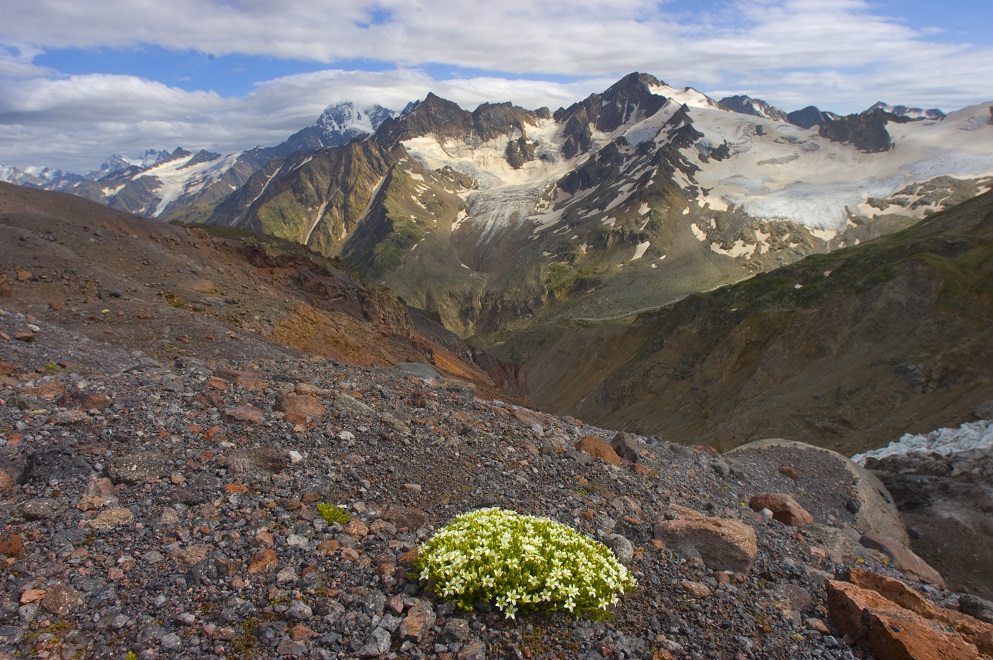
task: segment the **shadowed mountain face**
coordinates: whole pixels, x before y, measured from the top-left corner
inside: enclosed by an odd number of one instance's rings
[[[696,295],[626,324],[615,323],[586,327],[541,327],[499,348],[500,355],[526,358],[536,402],[553,411],[680,442],[709,444],[724,449],[761,437],[788,437],[849,453],[883,445],[906,432],[920,432],[968,420],[977,405],[993,397],[993,194],[989,193],[902,231],[853,248],[807,258],[792,265],[710,293]]]
[[[386,288],[370,286],[353,277],[339,260],[326,259],[294,243],[232,230],[211,233],[202,228],[185,228],[122,213],[71,195],[0,184],[0,254],[6,267],[0,275],[0,293],[4,306],[81,332],[93,339],[169,361],[186,356],[204,359],[260,359],[311,354],[333,358],[346,364],[387,366],[403,362],[424,362],[446,374],[469,382],[494,396],[520,400],[528,396],[522,371],[470,347],[430,319],[412,319],[407,306]]]

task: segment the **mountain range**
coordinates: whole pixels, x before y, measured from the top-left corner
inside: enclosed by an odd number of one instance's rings
[[[661,434],[664,419],[632,392],[653,392],[657,378],[634,375],[660,350],[645,318],[687,319],[701,293],[740,282],[745,292],[778,280],[759,276],[819,253],[829,260],[851,248],[907,228],[988,191],[993,185],[993,128],[990,102],[951,112],[877,104],[862,113],[841,117],[812,108],[788,114],[757,99],[740,96],[715,100],[691,88],[675,88],[650,75],[633,72],[604,91],[565,108],[529,110],[509,103],[487,103],[469,111],[433,94],[397,113],[376,107],[361,111],[350,103],[329,107],[317,122],[276,147],[223,156],[202,152],[150,153],[141,165],[108,161],[106,175],[85,177],[72,191],[113,191],[103,201],[118,208],[163,219],[268,234],[334,258],[372,284],[388,286],[409,307],[501,357],[522,363],[532,378],[534,401],[553,409]],[[725,446],[774,431],[786,417],[770,415],[768,424],[732,424],[733,415],[711,423],[687,414],[678,434]],[[827,444],[849,436],[855,450],[873,442],[868,428],[848,433],[871,413],[860,407],[856,412],[800,429]],[[700,384],[717,378],[688,353],[676,360],[691,384],[685,399],[672,387],[674,409],[685,412],[714,395]],[[957,408],[954,413],[889,418],[886,433],[900,433],[917,424],[955,424],[966,414]],[[705,340],[728,319],[739,319],[737,304],[703,316],[696,333]],[[896,394],[889,411],[905,411],[913,397]],[[921,362],[909,354],[896,360],[912,371]],[[619,338],[617,350],[601,351],[606,335]],[[792,285],[807,287],[813,276],[789,276]],[[781,326],[763,321],[771,333]]]

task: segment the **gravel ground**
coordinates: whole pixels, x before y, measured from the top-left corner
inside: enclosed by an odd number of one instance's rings
[[[816,523],[799,529],[756,515],[745,505],[752,494],[785,488],[777,464],[743,475],[714,453],[641,437],[637,464],[609,465],[572,448],[578,439],[591,434],[609,441],[615,433],[477,396],[467,384],[435,377],[430,367],[356,368],[325,359],[277,357],[231,362],[184,357],[168,364],[92,341],[12,312],[2,312],[0,346],[0,558],[0,656],[126,658],[282,657],[513,658],[866,658],[827,624],[823,580],[840,569],[819,546],[852,520],[843,507],[812,507]],[[427,592],[412,575],[413,552],[436,530],[463,511],[494,505],[556,519],[617,548],[639,583],[604,620],[530,612],[508,621],[489,603],[465,612]],[[745,522],[757,532],[758,553],[750,572],[734,574],[708,571],[698,557],[679,555],[654,538],[655,522],[676,517],[686,509]],[[327,411],[309,422],[294,419],[285,396],[311,396]],[[315,510],[324,502],[340,505],[351,517],[345,525],[328,523]],[[894,575],[877,555],[863,549],[842,559]],[[799,465],[805,491],[818,492],[817,468]]]

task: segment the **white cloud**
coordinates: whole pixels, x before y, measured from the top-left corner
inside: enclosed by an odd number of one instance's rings
[[[604,89],[621,75],[635,70],[653,73],[675,86],[691,85],[714,96],[746,92],[789,111],[811,104],[842,113],[862,110],[876,100],[954,109],[993,97],[993,47],[937,41],[938,15],[920,30],[879,11],[879,3],[857,0],[725,0],[684,12],[679,1],[617,0],[508,0],[497,4],[459,0],[359,0],[266,2],[259,0],[104,0],[98,3],[67,3],[60,0],[5,0],[0,36],[0,162],[57,164],[82,170],[112,151],[132,152],[178,146],[227,152],[259,144],[274,144],[313,121],[326,104],[345,99],[400,108],[430,91],[470,108],[483,101],[510,101],[526,107],[548,106],[553,109]],[[103,74],[63,76],[33,63],[42,50],[62,48],[130,48],[151,44],[168,50],[283,58],[328,63],[328,70],[262,81],[244,97],[226,98],[214,92],[194,92],[139,77]],[[427,74],[436,64],[500,74],[437,80]],[[361,59],[392,63],[397,69],[378,73],[331,68]],[[535,80],[542,76],[577,81],[569,83]],[[136,56],[135,51],[120,50],[121,57]]]

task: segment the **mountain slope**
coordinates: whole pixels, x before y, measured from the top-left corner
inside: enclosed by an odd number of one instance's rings
[[[904,433],[955,425],[968,418],[976,405],[993,398],[993,195],[988,193],[911,227],[860,246],[808,258],[791,265],[713,292],[692,296],[658,312],[642,315],[632,322],[573,328],[538,328],[497,349],[500,355],[526,359],[535,400],[549,410],[685,443],[709,444],[726,449],[760,437],[788,437],[850,453],[882,445]]]
[[[268,352],[285,356],[322,355],[349,364],[389,366],[402,362],[428,363],[445,375],[470,382],[481,391],[510,400],[527,398],[526,383],[520,371],[468,346],[429,318],[413,319],[407,307],[388,289],[368,285],[349,274],[340,261],[326,259],[296,244],[223,228],[211,233],[201,227],[187,228],[126,214],[74,196],[0,183],[0,256],[5,267],[0,274],[0,296],[7,307],[85,334],[98,341],[111,341],[119,348],[139,351],[162,361],[188,356],[209,359],[222,355],[251,359]]]

